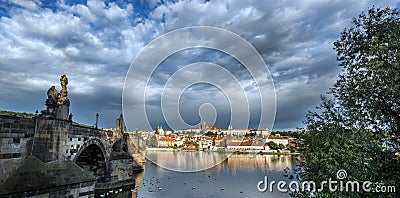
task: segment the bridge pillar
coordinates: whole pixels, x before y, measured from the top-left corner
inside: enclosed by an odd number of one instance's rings
[[[65,143],[68,137],[68,133],[71,123],[66,121],[60,120],[41,118],[36,118],[35,129],[33,143],[32,155],[34,155],[38,158],[44,162],[47,162],[60,159],[65,152],[66,148],[65,147]]]

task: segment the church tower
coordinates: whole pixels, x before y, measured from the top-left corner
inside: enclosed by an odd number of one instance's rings
[[[204,130],[208,128],[207,123],[203,120],[202,120],[199,127],[201,127],[199,128]]]

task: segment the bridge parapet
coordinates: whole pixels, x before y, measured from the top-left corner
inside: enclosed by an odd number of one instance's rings
[[[34,119],[25,118],[14,116],[0,115],[0,169],[3,171],[0,175],[0,183],[4,182],[12,172],[16,170],[23,161],[31,153],[35,124]]]

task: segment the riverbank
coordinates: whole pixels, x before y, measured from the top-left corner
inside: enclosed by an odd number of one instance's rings
[[[237,154],[251,154],[255,155],[253,154],[260,155],[294,155],[296,156],[301,154],[297,152],[296,153],[282,152],[272,152],[268,151],[270,152],[262,151],[257,152],[251,151],[236,151],[232,153]]]
[[[221,153],[221,152],[225,153],[238,154],[250,154],[255,155],[253,154],[260,155],[300,155],[300,153],[296,152],[294,153],[286,152],[274,151],[276,150],[271,151],[267,151],[249,150],[227,150],[223,149],[213,150],[204,150],[206,151],[200,150],[192,150],[194,149],[189,150],[185,150],[169,148],[147,148],[146,152],[147,151],[152,151],[171,152],[217,152]]]

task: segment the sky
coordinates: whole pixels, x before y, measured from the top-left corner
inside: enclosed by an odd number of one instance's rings
[[[302,126],[308,110],[313,110],[320,101],[320,95],[326,93],[335,81],[340,71],[333,47],[333,42],[338,40],[343,29],[351,26],[351,19],[372,7],[400,7],[399,1],[345,0],[323,1],[316,0],[288,1],[239,1],[235,0],[219,1],[160,1],[156,0],[146,1],[50,0],[44,1],[0,0],[0,109],[23,112],[33,112],[45,109],[46,92],[53,84],[60,91],[59,77],[65,73],[69,78],[68,92],[71,103],[70,109],[74,121],[94,126],[96,113],[99,113],[99,126],[103,128],[115,127],[115,121],[122,112],[122,96],[125,78],[133,61],[147,44],[164,34],[182,28],[200,26],[210,26],[224,29],[234,33],[248,41],[260,54],[270,73],[275,87],[276,112],[272,130],[291,130]],[[142,76],[148,79],[148,84],[141,84],[136,86],[146,86],[145,101],[146,105],[145,110],[153,128],[160,123],[166,125],[160,107],[163,88],[174,73],[194,63],[203,62],[217,64],[231,72],[245,91],[246,97],[255,104],[250,107],[250,127],[254,128],[259,120],[259,101],[252,90],[254,81],[241,63],[230,55],[217,50],[201,48],[189,48],[177,52],[166,58],[154,71],[151,76]],[[211,84],[197,83],[180,92],[179,109],[185,122],[194,125],[198,124],[203,114],[218,113],[206,118],[223,128],[228,125],[232,107],[223,90]],[[185,75],[204,76],[211,75],[206,66],[199,66]],[[131,97],[144,97],[132,91]],[[143,123],[134,123],[141,128],[145,128]],[[141,69],[133,71],[140,77]]]

